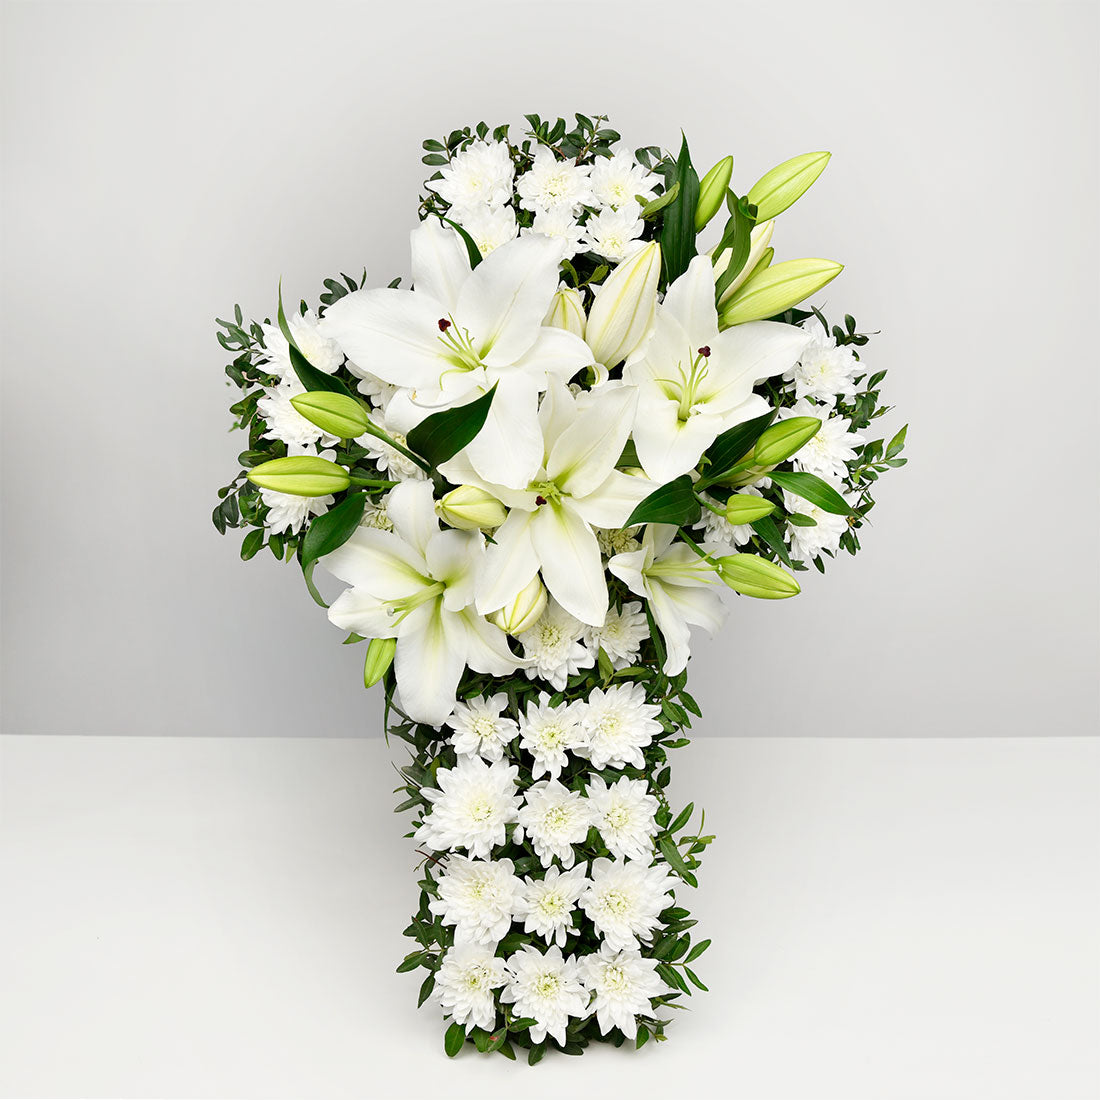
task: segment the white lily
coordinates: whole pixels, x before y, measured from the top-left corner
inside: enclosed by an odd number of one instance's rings
[[[631,591],[647,600],[665,643],[666,655],[663,671],[671,676],[684,670],[690,653],[690,625],[701,626],[713,635],[725,619],[726,611],[719,594],[713,587],[720,580],[714,569],[683,542],[673,542],[677,529],[672,525],[648,524],[644,532],[641,549],[611,557],[607,570],[624,582]]]
[[[696,467],[702,453],[722,431],[768,411],[767,402],[752,390],[758,382],[793,368],[808,340],[807,334],[796,326],[766,321],[751,322],[719,332],[714,296],[714,278],[710,258],[701,255],[692,260],[686,272],[671,285],[657,313],[652,336],[642,350],[629,359],[624,370],[624,380],[639,387],[640,395],[633,436],[644,471],[657,482],[666,482]]]
[[[560,250],[556,242],[537,234],[503,243],[472,271],[466,249],[458,234],[430,218],[411,233],[413,290],[367,289],[347,295],[332,306],[321,323],[322,334],[336,341],[357,367],[404,389],[392,399],[435,408],[467,403],[494,386],[498,387],[485,425],[467,450],[471,464],[482,477],[512,488],[522,487],[535,475],[541,456],[537,420],[538,396],[553,378],[565,381],[592,362],[592,353],[582,339],[562,328],[542,326],[557,288]]]
[[[490,675],[507,675],[523,665],[509,650],[504,633],[477,614],[472,606],[483,553],[483,539],[478,533],[439,529],[429,481],[406,481],[394,488],[387,498],[387,514],[393,524],[393,532],[360,526],[345,544],[320,560],[331,574],[351,585],[332,604],[327,615],[335,625],[370,638],[397,638],[395,670],[402,703],[410,718],[437,727],[452,713],[458,684],[465,666]]]
[[[522,490],[484,484],[511,509],[507,519],[494,533],[494,545],[488,547],[476,607],[488,614],[510,603],[540,571],[546,588],[564,609],[581,622],[594,626],[604,623],[609,601],[599,545],[593,528],[620,528],[640,501],[655,487],[645,478],[614,469],[630,432],[636,398],[635,389],[612,382],[576,400],[563,383],[553,382],[545,394],[539,411],[541,467]],[[473,472],[460,461],[444,465],[447,478],[469,482]]]

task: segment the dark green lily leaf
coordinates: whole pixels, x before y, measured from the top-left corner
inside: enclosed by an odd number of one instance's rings
[[[789,553],[776,522],[769,516],[753,522],[751,526],[756,533],[788,568],[793,568]]]
[[[432,467],[437,467],[451,458],[465,447],[477,436],[484,424],[495,394],[496,386],[470,403],[432,414],[409,432],[406,440],[408,448],[426,459]]]
[[[337,393],[357,401],[359,400],[344,382],[332,375],[327,374],[313,366],[292,343],[289,350],[291,363],[298,378],[307,391],[324,391]]]
[[[351,493],[338,505],[313,519],[307,530],[302,544],[301,561],[303,569],[345,543],[357,528],[363,516],[367,497],[365,493]]]
[[[681,526],[693,524],[698,520],[701,513],[701,506],[695,496],[691,476],[686,474],[660,487],[640,502],[631,514],[625,525],[629,527],[645,523],[663,523]]]
[[[840,515],[851,514],[851,508],[841,495],[829,484],[815,475],[804,472],[782,472],[772,471],[769,476],[778,485],[830,513]]]
[[[743,269],[751,251],[751,233],[755,221],[745,213],[743,200],[733,204],[730,218],[724,235],[719,247],[719,252],[724,250],[723,246],[728,247],[731,252],[729,263],[717,281],[715,291],[716,301],[720,299],[730,285]]]
[[[686,137],[683,137],[680,153],[676,163],[666,169],[666,186],[670,191],[675,184],[680,184],[675,197],[666,208],[662,221],[660,240],[666,279],[670,283],[683,273],[696,253],[695,215],[699,190],[699,179],[692,165]]]
[[[708,464],[705,468],[705,477],[708,483],[715,481],[736,465],[751,449],[757,440],[774,418],[776,412],[772,409],[768,413],[737,425],[718,436],[704,454]]]
[[[480,249],[466,230],[456,222],[448,218],[440,218],[457,231],[466,246],[471,267],[471,269],[476,268],[483,258]]]

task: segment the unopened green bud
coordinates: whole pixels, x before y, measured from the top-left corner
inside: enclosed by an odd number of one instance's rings
[[[771,514],[775,509],[775,504],[760,497],[744,494],[734,494],[727,500],[725,516],[729,523],[736,526],[750,524]]]
[[[756,555],[739,553],[717,558],[720,578],[733,590],[750,597],[765,599],[784,599],[800,594],[800,587],[796,579],[776,564]]]
[[[369,688],[381,681],[393,662],[397,643],[395,638],[375,638],[370,641],[367,650],[364,667],[364,687]]]
[[[286,494],[307,497],[318,497],[345,491],[351,485],[348,471],[335,463],[317,456],[295,456],[270,460],[251,469],[248,473],[248,480],[260,487]]]
[[[585,339],[597,363],[612,368],[629,357],[649,335],[655,314],[661,265],[661,249],[658,241],[648,243],[614,268],[603,284],[596,288],[585,331]]]
[[[547,604],[547,592],[537,574],[532,580],[511,602],[487,617],[491,622],[510,635],[518,635],[532,628],[542,614]]]
[[[310,391],[291,398],[291,404],[302,416],[329,434],[342,439],[356,438],[365,432],[369,424],[367,412],[359,401],[344,394],[326,391]]]
[[[543,321],[544,326],[559,328],[569,332],[583,339],[585,335],[586,319],[582,297],[578,289],[562,287],[555,293],[548,311]]]
[[[775,251],[769,247],[775,224],[773,219],[753,227],[750,236],[750,252],[741,271],[734,277],[718,302],[719,313],[740,287],[752,277],[769,266]],[[727,250],[720,258],[715,270],[716,280],[724,273],[732,256],[732,250]]]
[[[732,472],[719,479],[717,483],[736,489],[750,487],[767,476],[774,467],[758,465],[737,468]]]
[[[507,515],[506,507],[495,497],[484,489],[469,485],[462,485],[443,496],[438,505],[438,512],[441,518],[452,527],[462,530],[471,530],[495,528],[503,523]]]
[[[701,180],[699,186],[699,195],[695,215],[695,232],[702,230],[716,214],[725,200],[732,174],[733,164],[733,156],[727,156],[714,165]]]
[[[843,270],[843,265],[829,260],[812,258],[786,261],[753,274],[726,303],[720,315],[721,327],[725,328],[755,320],[773,317],[796,305],[826,285]]]
[[[769,171],[754,184],[747,196],[748,201],[757,207],[757,220],[762,221],[776,217],[800,198],[816,180],[826,166],[831,156],[829,152],[821,151],[802,154],[786,161]]]
[[[791,457],[816,435],[821,426],[821,420],[815,417],[801,416],[785,419],[772,425],[765,430],[758,439],[753,452],[754,462],[759,465],[776,465]]]

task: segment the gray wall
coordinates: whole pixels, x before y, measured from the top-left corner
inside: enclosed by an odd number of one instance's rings
[[[404,271],[424,138],[469,121],[604,109],[631,143],[674,144],[683,125],[703,166],[732,150],[740,186],[792,153],[828,147],[835,160],[808,198],[783,218],[776,242],[783,256],[826,255],[849,265],[823,300],[882,333],[868,349],[910,429],[910,467],[886,480],[863,553],[807,580],[801,598],[776,605],[740,600],[721,639],[698,646],[692,674],[710,734],[910,735],[1081,734],[1096,732],[1097,9],[1091,4],[845,6],[629,5],[468,4],[458,20],[427,4],[278,8],[222,5],[8,4],[3,9],[3,731],[13,733],[376,734],[381,710],[359,687],[361,649],[344,648],[290,565],[237,559],[238,535],[220,539],[207,521],[216,488],[231,476],[241,439],[228,435],[227,397],[212,321],[238,301],[253,314],[270,313],[279,275],[292,296],[314,297],[324,276],[367,266],[376,284]]]

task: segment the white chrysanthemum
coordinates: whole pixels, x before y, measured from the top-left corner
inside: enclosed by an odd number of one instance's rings
[[[580,725],[579,708],[574,704],[562,702],[556,706],[550,706],[548,693],[540,692],[537,702],[529,699],[525,712],[519,717],[520,747],[533,755],[531,773],[534,780],[544,773],[555,780],[568,762],[567,751],[576,749],[585,744],[585,735]]]
[[[517,178],[516,187],[522,208],[535,211],[563,208],[575,212],[583,205],[594,205],[594,200],[589,183],[590,167],[577,165],[568,160],[559,160],[552,151],[543,147],[536,150],[532,164],[528,170]]]
[[[524,931],[542,936],[546,943],[564,947],[569,933],[578,931],[574,919],[576,905],[587,884],[585,865],[583,864],[565,872],[556,867],[549,868],[541,879],[525,878],[525,889],[516,906],[515,918],[524,920]]]
[[[587,800],[580,794],[570,790],[555,779],[538,781],[527,789],[525,803],[518,813],[518,826],[515,833],[516,840],[521,841],[526,834],[545,868],[549,867],[556,857],[566,869],[572,867],[575,861],[574,845],[585,841],[591,821],[591,815]]]
[[[280,440],[290,446],[294,445],[308,449],[314,446],[331,446],[339,440],[334,436],[330,435],[301,415],[291,404],[291,399],[307,392],[294,376],[282,382],[276,387],[264,389],[264,396],[259,398],[256,408],[269,427],[263,437]]]
[[[430,181],[426,184],[457,211],[479,206],[498,207],[511,200],[514,168],[507,145],[500,142],[476,141],[465,150],[455,155],[447,166],[441,169],[442,179]]]
[[[628,1039],[635,1040],[637,1033],[637,1014],[652,1012],[651,999],[669,991],[668,987],[656,971],[658,960],[644,957],[637,951],[615,951],[605,942],[598,953],[589,954],[580,963],[581,979],[588,991],[596,996],[593,1005],[602,1034],[606,1034],[614,1027],[618,1027]]]
[[[573,957],[564,959],[558,946],[551,947],[543,954],[535,947],[528,945],[508,958],[507,967],[510,979],[501,996],[503,1003],[514,1003],[515,1017],[535,1019],[529,1031],[533,1042],[541,1043],[548,1033],[563,1045],[566,1040],[566,1030],[570,1017],[585,1017],[590,996],[580,983],[577,962]]]
[[[658,799],[651,795],[646,780],[632,780],[624,776],[609,787],[600,776],[592,776],[586,792],[594,824],[612,855],[621,859],[648,859],[653,851],[653,838],[659,830],[654,819],[659,807]]]
[[[504,960],[496,957],[493,948],[470,943],[455,944],[445,955],[435,977],[434,994],[445,1012],[464,1027],[470,1024],[492,1032],[496,1022],[497,1012],[492,990],[506,984],[508,977]]]
[[[556,240],[561,244],[561,259],[571,259],[576,255],[583,232],[583,228],[577,224],[572,209],[568,207],[557,207],[550,210],[541,210],[536,213],[532,226],[524,234],[540,234]]]
[[[747,544],[755,532],[750,524],[732,525],[726,518],[704,507],[702,511],[700,520],[695,523],[694,528],[703,530],[703,539],[705,543],[721,546],[738,547]],[[762,493],[758,488],[751,486],[738,491],[745,495],[761,497]],[[721,503],[708,495],[707,499],[721,508]]]
[[[580,641],[584,631],[583,624],[566,612],[555,600],[550,599],[543,614],[531,629],[517,636],[524,650],[524,657],[532,663],[526,667],[526,675],[532,679],[541,678],[558,690],[564,690],[568,678],[584,668],[591,667],[595,661],[592,654]]]
[[[476,244],[482,256],[486,256],[500,246],[514,239],[519,231],[514,211],[509,206],[494,207],[479,207],[461,212],[460,218],[456,218]]]
[[[344,361],[343,353],[336,342],[321,335],[318,330],[319,319],[311,309],[304,314],[291,313],[287,315],[287,324],[299,350],[310,364],[328,375],[334,373]],[[278,325],[265,324],[261,326],[265,348],[258,360],[283,381],[297,378],[290,361],[290,346]]]
[[[261,500],[269,508],[263,523],[273,533],[287,532],[294,533],[299,531],[306,520],[327,511],[334,501],[334,496],[308,497],[282,493],[267,489],[260,489]],[[318,456],[317,448],[288,445],[288,457],[303,455]],[[318,455],[331,461],[335,459],[335,450],[324,450]]]
[[[384,440],[374,435],[366,433],[356,439],[357,443],[363,446],[381,471],[388,472],[393,480],[401,481],[416,479],[424,479],[427,475],[419,466]],[[407,443],[405,434],[395,428],[384,411],[376,411],[370,415],[371,422],[383,430],[396,442],[403,446]]]
[[[633,663],[640,653],[641,643],[649,637],[648,624],[640,602],[625,603],[620,611],[610,607],[602,627],[586,627],[584,638],[586,644],[595,652],[602,648],[611,661],[613,669],[622,669]]]
[[[850,346],[837,346],[834,338],[828,334],[816,317],[812,317],[802,326],[812,337],[794,368],[783,377],[795,382],[795,396],[800,399],[806,397],[821,401],[830,406],[834,405],[838,395],[850,395],[856,392],[854,378],[866,372]]]
[[[499,693],[491,697],[481,697],[457,703],[451,716],[444,722],[454,730],[450,740],[458,754],[479,755],[490,761],[502,760],[504,747],[517,735],[518,727],[514,720],[502,716],[502,711],[507,707],[508,699],[506,693]]]
[[[394,529],[392,520],[387,511],[389,493],[381,497],[372,497],[367,499],[359,526],[374,528],[379,530],[390,531]]]
[[[581,247],[613,262],[620,262],[643,245],[639,238],[645,225],[638,215],[639,209],[635,203],[630,207],[617,210],[605,209],[589,217],[585,223]]]
[[[647,203],[656,197],[656,186],[659,181],[658,177],[634,161],[632,157],[624,153],[616,153],[612,157],[598,159],[591,171],[591,186],[594,197],[600,206],[616,209],[636,206],[638,198]]]
[[[648,867],[644,861],[614,862],[605,858],[593,861],[589,885],[580,898],[580,906],[613,950],[637,949],[640,940],[648,941],[654,928],[659,925],[659,914],[672,903],[671,890],[673,883],[665,866]]]
[[[357,388],[360,393],[368,397],[374,407],[385,410],[393,396],[398,392],[398,387],[376,378],[352,361],[348,360],[347,365],[350,372],[358,378]]]
[[[455,941],[493,945],[507,934],[519,899],[524,893],[524,884],[514,873],[514,864],[510,859],[474,860],[452,853],[439,880],[439,897],[431,900],[429,907],[432,913],[441,917],[443,924],[455,925]]]
[[[647,703],[644,686],[630,682],[605,689],[594,688],[587,701],[581,705],[581,724],[587,736],[587,744],[576,751],[590,759],[594,769],[601,770],[608,767],[621,768],[629,764],[644,768],[645,761],[641,749],[650,744],[654,735],[661,731],[661,726],[655,717],[661,710],[660,705]]]
[[[595,528],[599,546],[602,554],[608,558],[621,554],[633,553],[640,549],[640,544],[637,538],[639,528],[613,529]]]
[[[506,825],[516,820],[520,802],[514,786],[519,769],[500,760],[489,765],[478,757],[458,757],[455,769],[440,768],[437,774],[438,789],[425,787],[421,791],[433,805],[432,810],[417,829],[416,838],[427,843],[436,851],[465,847],[473,856],[489,859],[492,847],[505,843]]]
[[[828,480],[842,480],[848,476],[848,462],[856,458],[856,448],[862,445],[867,437],[851,429],[851,422],[842,416],[830,415],[830,408],[816,404],[807,399],[801,399],[794,406],[780,410],[779,419],[804,416],[820,418],[822,422],[818,431],[793,457],[793,463],[797,468]]]
[[[815,525],[807,527],[788,524],[786,528],[790,543],[791,558],[808,563],[826,552],[835,553],[839,548],[840,539],[848,529],[847,516],[830,513],[795,495],[784,492],[785,509],[790,513],[799,513],[815,520]],[[846,499],[850,499],[850,494],[845,493],[843,485],[829,482]]]

